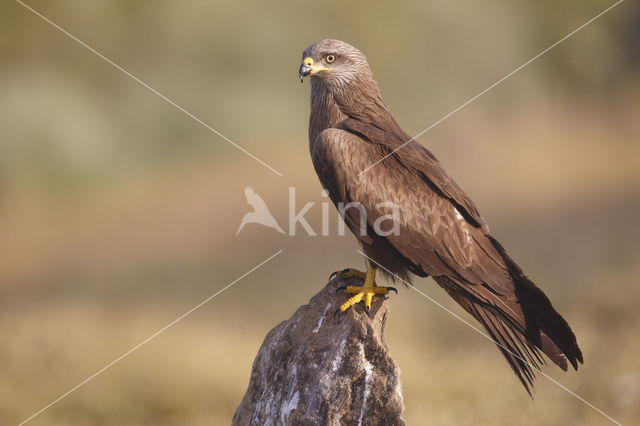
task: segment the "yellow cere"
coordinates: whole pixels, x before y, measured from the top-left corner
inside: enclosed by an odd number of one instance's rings
[[[311,57],[307,57],[303,59],[304,64],[307,66],[312,68],[312,69],[309,74],[314,74],[321,71],[330,71],[331,69],[330,67],[326,67],[322,65],[316,64],[314,66],[314,61]]]

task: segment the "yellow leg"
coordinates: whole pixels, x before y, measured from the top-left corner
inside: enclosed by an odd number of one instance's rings
[[[365,279],[363,286],[348,286],[344,289],[346,293],[355,295],[350,298],[340,307],[340,311],[344,312],[352,306],[358,303],[364,299],[365,309],[369,313],[371,307],[374,294],[385,295],[391,290],[398,292],[395,288],[378,286],[375,283],[375,277],[376,269],[369,265],[366,274],[356,270],[351,269],[342,271],[339,275],[341,277],[345,277],[344,272],[347,271],[352,274],[348,276],[357,276]]]

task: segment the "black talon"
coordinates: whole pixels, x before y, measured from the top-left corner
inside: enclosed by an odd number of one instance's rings
[[[397,295],[398,293],[398,292],[396,288],[394,287],[387,287],[388,292],[389,291],[394,291]]]
[[[334,317],[334,321],[338,320],[337,319],[336,317],[341,311],[342,310],[338,309],[334,312],[333,319]]]
[[[346,269],[344,269],[335,271],[331,274],[329,279],[330,281],[335,277],[341,276],[344,273],[350,269],[348,268]]]
[[[336,292],[337,294],[340,290],[344,290],[342,291],[346,290],[347,286],[341,286],[336,289]]]

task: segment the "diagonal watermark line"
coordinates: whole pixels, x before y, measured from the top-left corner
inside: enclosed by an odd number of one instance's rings
[[[615,3],[574,30],[553,44],[494,83],[487,88],[453,110],[440,119],[433,123],[397,148],[369,166],[358,174],[358,177],[386,159],[394,154],[412,141],[424,134],[450,117],[492,89],[548,52],[590,24],[622,3],[625,0],[620,0]]]
[[[461,317],[434,299],[418,289],[410,283],[406,281],[385,267],[368,256],[362,251],[358,249],[356,251],[368,260],[384,270],[438,306],[480,334],[514,356],[519,359],[544,376],[552,382],[591,408],[617,425],[622,426],[622,424],[608,415],[604,412],[550,376],[537,367],[508,349],[478,328]]]
[[[223,139],[278,175],[282,177],[283,174],[236,143],[179,105],[144,82],[105,56],[47,18],[20,0],[15,1],[52,26],[105,61],[113,66],[121,72],[132,79],[182,112]]]
[[[283,252],[283,249],[281,249],[249,270],[221,289],[208,297],[198,304],[168,324],[163,327],[141,342],[136,345],[78,384],[21,422],[18,426],[23,425],[31,420],[76,390],[138,349],[195,311],[232,286]]]

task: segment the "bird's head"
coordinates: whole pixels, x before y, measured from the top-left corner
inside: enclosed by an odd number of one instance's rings
[[[299,69],[299,77],[302,83],[304,77],[309,76],[315,80],[336,88],[343,87],[357,79],[368,78],[372,78],[368,63],[364,54],[354,47],[343,41],[327,39],[316,42],[303,51],[302,62]]]

